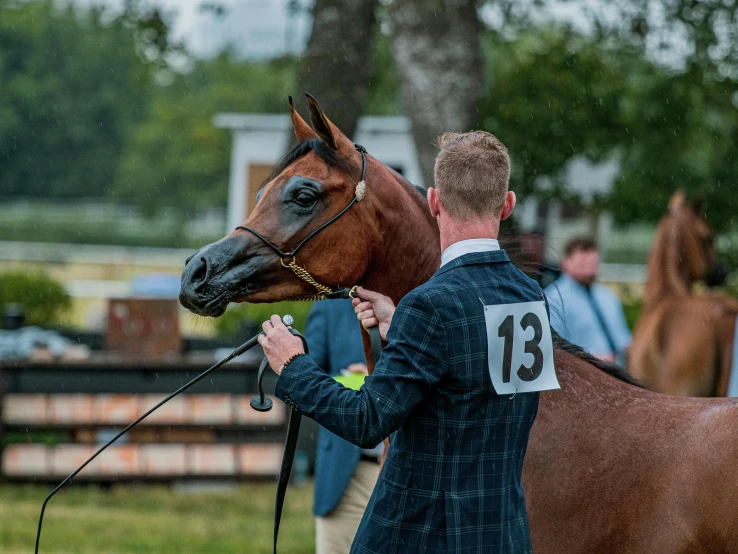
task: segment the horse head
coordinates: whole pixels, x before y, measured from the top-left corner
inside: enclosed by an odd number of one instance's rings
[[[709,286],[718,286],[724,283],[728,270],[719,260],[712,228],[702,212],[700,199],[688,203],[683,192],[679,191],[672,196],[669,205],[669,211],[661,220],[657,228],[653,247],[649,258],[648,277],[645,303],[671,295],[689,294],[694,281],[703,281]]]
[[[436,240],[417,242],[417,236],[433,236],[431,230],[435,225],[422,195],[397,173],[357,148],[325,115],[312,97],[307,94],[312,129],[295,109],[290,98],[289,105],[295,134],[299,142],[275,167],[271,177],[258,193],[256,206],[244,224],[220,240],[200,249],[187,260],[183,273],[180,300],[183,306],[198,314],[217,317],[223,313],[230,302],[273,302],[316,295],[316,283],[332,289],[360,284],[390,295],[396,301],[409,290],[406,284],[392,283],[391,272],[408,271],[416,275],[415,286],[429,277],[438,266],[440,247]],[[385,246],[388,240],[394,241],[391,253]],[[358,187],[365,169],[365,185]]]

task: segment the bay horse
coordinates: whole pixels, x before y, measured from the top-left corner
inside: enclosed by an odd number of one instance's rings
[[[535,553],[540,554],[698,554],[715,553],[738,554],[738,528],[733,512],[738,503],[738,439],[733,429],[738,418],[738,405],[729,400],[666,396],[639,388],[619,367],[598,360],[562,340],[556,340],[555,363],[562,390],[542,393],[538,416],[533,428],[522,474]],[[439,233],[422,194],[396,172],[367,155],[366,197],[303,245],[297,263],[319,282],[334,288],[358,284],[390,296],[395,301],[433,275],[440,263]],[[350,203],[361,171],[362,153],[328,120],[313,99],[309,99],[312,128],[290,107],[298,144],[277,166],[245,224],[284,249],[293,248]],[[240,229],[194,253],[182,273],[181,304],[200,315],[220,316],[229,302],[273,302],[315,293],[314,286],[287,268],[273,250],[251,232]]]
[[[738,308],[738,302],[722,294],[716,293],[694,294],[693,284],[700,280],[711,286],[722,284],[726,272],[718,261],[713,232],[698,206],[686,202],[683,192],[676,192],[670,201],[668,213],[659,222],[649,257],[643,304],[643,312],[636,326],[628,357],[628,370],[651,389],[663,393],[687,396],[726,396],[733,354],[734,333]]]

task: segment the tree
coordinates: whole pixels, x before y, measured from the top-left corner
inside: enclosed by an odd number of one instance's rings
[[[230,152],[230,132],[212,127],[212,117],[218,112],[256,112],[279,113],[285,110],[287,97],[294,88],[296,63],[289,59],[257,63],[247,63],[235,59],[231,53],[226,52],[212,60],[196,61],[193,70],[183,74],[176,74],[173,83],[151,89],[151,105],[149,117],[136,127],[122,155],[121,167],[116,182],[116,194],[127,201],[135,203],[152,216],[163,207],[179,208],[180,217],[197,208],[224,206],[226,202]]]
[[[717,230],[725,230],[733,224],[734,199],[731,187],[738,150],[738,86],[731,79],[715,77],[714,67],[691,65],[683,69],[666,67],[653,61],[635,40],[611,37],[606,40],[560,28],[538,28],[513,34],[489,32],[485,38],[487,89],[481,106],[484,128],[498,135],[509,148],[513,161],[513,183],[516,190],[544,199],[557,198],[592,211],[609,208],[618,222],[655,221],[664,213],[669,198],[677,188],[704,196],[704,211]],[[565,179],[564,168],[575,154],[596,163],[616,156],[620,170],[610,196],[597,198],[587,204],[572,191]]]
[[[425,186],[432,186],[434,161],[437,152],[433,142],[442,132],[469,130],[478,120],[477,105],[483,94],[483,81],[480,39],[481,24],[477,16],[477,2],[473,0],[395,0],[389,7],[394,56],[400,78],[407,113],[412,122],[413,134]]]
[[[297,90],[310,92],[328,109],[332,120],[349,138],[354,136],[357,120],[364,110],[369,85],[368,81],[372,51],[372,41],[375,31],[375,0],[316,0],[312,11],[313,27],[306,51],[302,57]]]
[[[735,201],[735,169],[738,158],[738,85],[725,80],[715,81],[706,76],[704,69],[693,66],[683,73],[673,73],[653,68],[637,81],[633,80],[628,94],[623,100],[621,120],[630,138],[622,147],[621,173],[608,204],[619,222],[638,220],[655,221],[664,213],[670,196],[678,189],[704,197],[703,210],[711,224],[720,232],[734,225]]]
[[[486,93],[481,105],[484,129],[496,134],[508,148],[512,159],[512,180],[516,189],[524,194],[578,201],[566,186],[563,170],[574,155],[582,155],[594,162],[605,160],[626,140],[625,131],[619,124],[619,105],[627,87],[628,75],[624,65],[638,63],[638,54],[626,49],[606,49],[569,30],[557,28],[543,28],[525,33],[510,41],[493,32],[485,33],[486,72],[487,76]],[[547,188],[542,187],[541,177],[548,177]]]
[[[100,10],[77,11],[71,7],[59,9],[52,0],[16,2],[6,0],[0,6],[0,135],[0,196],[50,196],[71,198],[103,195],[114,180],[118,157],[124,145],[130,124],[141,117],[145,103],[145,88],[150,75],[144,62],[137,56],[135,32],[118,19],[103,25]]]

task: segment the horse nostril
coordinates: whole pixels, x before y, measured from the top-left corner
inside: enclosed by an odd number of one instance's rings
[[[190,275],[190,281],[193,286],[197,287],[201,285],[206,281],[208,272],[208,265],[205,257],[200,256],[199,259],[194,259],[189,263],[193,265]]]

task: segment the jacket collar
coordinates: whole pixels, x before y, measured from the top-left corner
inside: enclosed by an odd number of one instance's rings
[[[510,259],[504,250],[497,250],[495,251],[490,251],[466,254],[452,260],[437,270],[433,277],[440,275],[461,266],[466,266],[484,264],[510,262]]]

